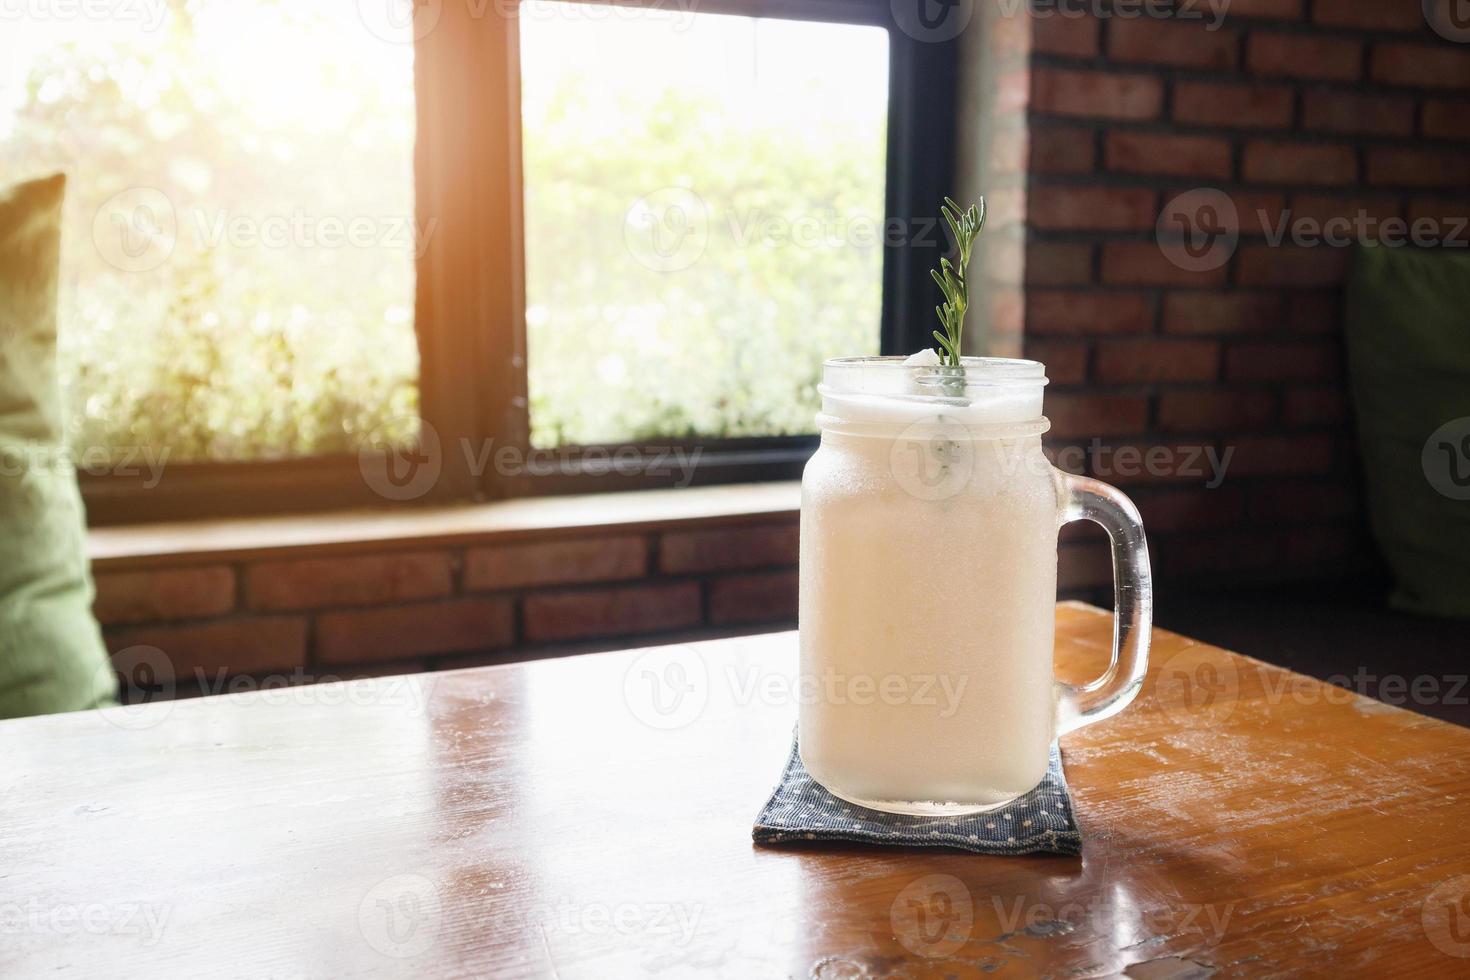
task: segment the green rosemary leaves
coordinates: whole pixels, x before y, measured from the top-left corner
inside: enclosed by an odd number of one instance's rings
[[[983,198],[975,205],[963,210],[952,198],[946,197],[941,212],[951,230],[957,249],[957,262],[953,262],[947,257],[941,258],[940,270],[931,270],[931,275],[942,291],[946,301],[935,309],[945,332],[933,331],[933,335],[938,343],[941,363],[957,368],[961,366],[962,333],[969,300],[966,272],[974,242],[983,225],[985,213]]]

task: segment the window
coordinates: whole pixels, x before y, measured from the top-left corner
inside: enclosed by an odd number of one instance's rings
[[[356,451],[365,436],[387,427],[406,437],[418,408],[418,361],[413,325],[415,251],[420,247],[413,200],[413,47],[386,43],[363,29],[351,4],[298,4],[277,0],[178,0],[160,4],[50,5],[4,25],[0,42],[0,139],[19,154],[6,169],[13,174],[69,173],[58,333],[60,366],[72,453],[85,468],[108,468],[146,457],[167,466],[319,456]]]
[[[878,27],[652,10],[622,11],[579,3],[535,1],[522,6],[520,19],[530,433],[533,446],[624,443],[667,438],[793,435],[812,432],[820,363],[828,355],[877,353],[880,345],[889,35]]]
[[[74,448],[117,461],[144,445],[170,454],[160,480],[113,465],[82,479],[93,520],[110,521],[383,502],[362,461],[384,449],[435,458],[434,479],[404,499],[449,499],[667,484],[673,473],[611,479],[596,465],[610,447],[698,447],[697,481],[794,476],[811,450],[819,362],[832,354],[910,349],[927,335],[933,297],[911,287],[935,259],[943,237],[919,220],[951,186],[954,43],[924,43],[895,26],[889,0],[706,0],[697,5],[559,0],[466,4],[395,0],[305,6],[277,0],[168,0],[162,5],[111,5],[107,23],[84,20],[94,5],[66,6],[78,19],[7,21],[0,36],[0,132],[24,172],[64,166],[71,174],[64,255],[63,369]],[[520,465],[540,452],[555,458],[550,468]]]

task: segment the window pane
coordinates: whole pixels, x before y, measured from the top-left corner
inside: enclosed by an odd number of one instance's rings
[[[171,0],[166,4],[56,5],[5,25],[0,37],[0,143],[8,147],[7,176],[66,170],[70,175],[63,249],[61,363],[73,450],[119,456],[134,446],[169,451],[169,461],[255,459],[353,450],[368,437],[412,431],[417,404],[417,351],[412,322],[415,248],[412,149],[415,130],[411,38],[368,28],[352,4],[299,4],[273,0]]]
[[[532,440],[537,447],[634,441],[691,435],[724,437],[813,432],[822,358],[879,351],[888,73],[887,33],[879,28],[571,3],[531,2],[521,12],[528,349]]]

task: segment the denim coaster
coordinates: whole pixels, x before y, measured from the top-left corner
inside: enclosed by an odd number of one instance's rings
[[[1007,806],[987,812],[955,817],[927,817],[879,812],[837,799],[807,773],[794,742],[781,782],[756,819],[752,839],[761,844],[833,840],[900,846],[950,847],[985,854],[1015,855],[1039,852],[1080,855],[1083,841],[1072,811],[1072,801],[1065,781],[1059,749],[1053,742],[1047,773],[1036,788]]]

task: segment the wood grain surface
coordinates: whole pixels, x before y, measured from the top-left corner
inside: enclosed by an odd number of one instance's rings
[[[274,690],[0,724],[0,977],[687,977],[756,978],[965,977],[1449,976],[1470,974],[1470,733],[1159,630],[1149,682],[1132,709],[1063,740],[1067,769],[1086,840],[1084,857],[987,857],[936,850],[887,851],[853,845],[768,849],[750,843],[751,822],[778,777],[795,722],[795,635],[782,634],[423,676]],[[1057,660],[1064,677],[1094,675],[1109,645],[1109,615],[1080,605],[1059,607]]]

